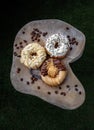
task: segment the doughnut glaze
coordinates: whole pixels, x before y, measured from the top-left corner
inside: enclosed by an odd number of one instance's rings
[[[57,86],[63,82],[67,74],[67,71],[65,67],[61,62],[59,59],[50,58],[44,62],[41,68],[41,77],[44,82],[50,86]]]
[[[45,47],[48,53],[48,55],[49,53],[51,57],[58,57],[58,58],[62,57],[63,58],[67,53],[70,47],[69,41],[67,37],[64,35],[62,35],[59,33],[55,34],[54,34],[48,38],[46,42],[46,46]]]
[[[20,62],[22,63],[29,68],[31,68],[36,69],[40,67],[43,62],[46,58],[46,54],[45,50],[42,46],[37,43],[32,43],[30,44],[29,44],[26,46],[25,47],[22,51],[21,53],[21,57]]]

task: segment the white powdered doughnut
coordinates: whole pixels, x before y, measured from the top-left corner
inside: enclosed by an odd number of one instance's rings
[[[59,57],[57,58],[61,57],[64,57],[67,53],[69,49],[70,46],[68,38],[64,35],[61,35],[59,32],[58,34],[54,34],[48,38],[46,42],[46,46],[45,47],[49,55],[50,53],[51,57]]]

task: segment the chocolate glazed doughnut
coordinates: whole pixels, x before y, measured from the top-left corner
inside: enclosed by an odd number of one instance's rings
[[[66,78],[67,72],[66,68],[61,62],[59,59],[50,58],[44,62],[41,68],[41,77],[44,82],[50,86],[57,86],[61,84],[64,80]]]

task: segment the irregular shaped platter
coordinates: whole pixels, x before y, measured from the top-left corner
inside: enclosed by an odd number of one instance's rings
[[[78,108],[81,104],[82,105],[85,99],[85,91],[82,85],[75,75],[70,67],[69,63],[76,61],[79,57],[80,58],[83,52],[85,44],[85,38],[84,34],[69,24],[63,21],[55,19],[49,19],[47,20],[41,20],[33,21],[23,26],[16,36],[13,47],[13,60],[10,75],[11,81],[13,85],[14,88],[18,91],[22,93],[33,95],[38,97],[52,104],[62,108],[70,110]],[[45,46],[45,41],[46,41],[48,37],[55,33],[59,33],[68,37],[70,42],[70,50],[66,57],[63,59],[61,60],[64,62],[67,69],[68,73],[67,77],[63,83],[57,87],[50,87],[43,82],[40,77],[40,69],[36,70],[30,70],[22,64],[20,62],[20,54],[22,49],[28,44],[34,41],[36,41],[43,46]],[[39,36],[35,36],[35,39],[33,36],[34,33]]]

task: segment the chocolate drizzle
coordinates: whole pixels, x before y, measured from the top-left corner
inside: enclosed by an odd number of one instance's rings
[[[48,75],[47,70],[47,62],[45,61],[42,66],[41,69],[41,74],[44,76]]]
[[[66,70],[66,67],[61,63],[61,60],[55,58],[54,59],[50,58],[44,62],[41,68],[41,75],[45,76],[48,75],[47,63],[49,63],[53,61],[53,63],[56,68],[58,68],[58,71],[63,71],[64,70],[65,71]],[[51,61],[51,60],[53,60]]]
[[[59,71],[66,70],[66,68],[61,62],[59,59],[53,59],[54,66],[55,65],[58,69]]]

